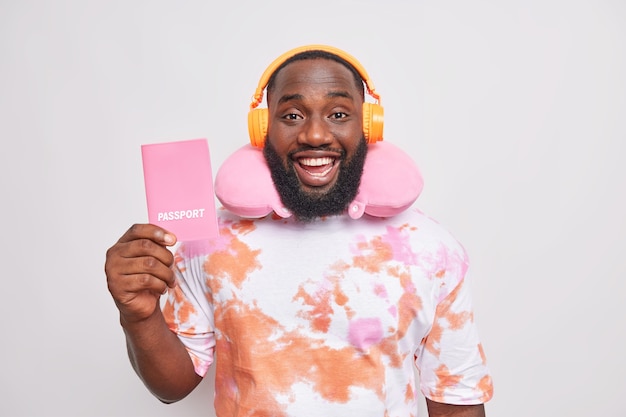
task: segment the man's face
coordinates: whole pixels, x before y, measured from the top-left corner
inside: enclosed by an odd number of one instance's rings
[[[292,62],[278,73],[272,91],[268,93],[269,127],[264,153],[272,174],[274,182],[284,204],[297,217],[303,220],[309,220],[317,217],[342,213],[357,194],[367,148],[362,131],[362,91],[357,87],[352,73],[340,63],[325,59],[309,59]]]

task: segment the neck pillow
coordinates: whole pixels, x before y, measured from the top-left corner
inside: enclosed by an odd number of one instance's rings
[[[369,145],[360,186],[357,196],[348,208],[348,214],[354,219],[360,218],[364,213],[377,217],[390,217],[403,211],[413,204],[423,190],[423,179],[419,170],[411,158],[396,146],[384,141]],[[292,215],[283,205],[279,195],[275,188],[261,149],[248,144],[236,151],[224,161],[217,173],[215,180],[215,192],[218,199],[224,207],[240,217],[259,218],[274,212],[279,216],[285,218]]]

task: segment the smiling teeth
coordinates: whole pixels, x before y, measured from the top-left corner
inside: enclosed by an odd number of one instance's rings
[[[325,158],[304,158],[299,161],[301,165],[310,166],[321,166],[333,163],[333,159],[328,157],[323,157]]]
[[[317,172],[311,172],[307,170],[308,174],[314,177],[323,177],[325,176],[331,171],[332,167],[330,167],[321,172],[315,173]]]

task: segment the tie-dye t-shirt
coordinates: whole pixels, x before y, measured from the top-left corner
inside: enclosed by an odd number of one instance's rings
[[[435,221],[412,209],[394,217],[385,219],[365,216],[357,221],[345,215],[307,223],[270,216],[260,219],[241,219],[224,211],[220,213],[220,237],[210,242],[182,242],[176,250],[176,268],[179,285],[171,291],[163,310],[166,320],[188,349],[197,373],[203,377],[215,358],[216,374],[214,403],[217,416],[367,416],[404,417],[417,415],[417,388],[433,401],[456,404],[477,404],[489,400],[492,394],[492,384],[474,322],[467,275],[468,261],[464,248]]]

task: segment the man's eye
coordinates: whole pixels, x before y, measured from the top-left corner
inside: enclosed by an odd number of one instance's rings
[[[336,112],[331,115],[331,118],[336,119],[341,119],[347,117],[347,114],[343,112]]]

